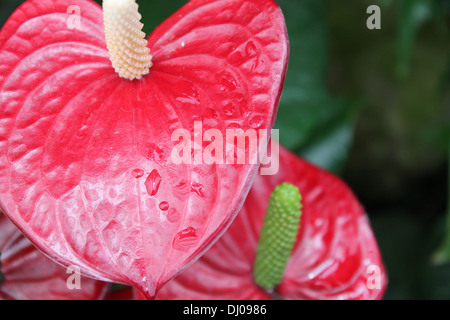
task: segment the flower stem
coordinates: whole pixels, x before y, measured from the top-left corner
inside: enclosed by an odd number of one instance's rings
[[[254,267],[254,278],[256,283],[263,288],[270,290],[274,288],[281,282],[297,236],[300,226],[301,209],[302,205],[301,203],[302,197],[297,187],[287,183],[283,183],[276,188],[270,197],[267,211],[261,231]]]

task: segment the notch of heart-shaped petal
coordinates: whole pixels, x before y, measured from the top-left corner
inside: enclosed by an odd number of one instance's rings
[[[256,175],[259,163],[173,163],[171,155],[178,142],[171,135],[180,129],[189,134],[195,151],[204,140],[195,133],[194,122],[202,122],[202,128],[226,136],[228,129],[253,130],[270,130],[274,123],[288,61],[288,38],[282,12],[273,0],[192,0],[153,31],[147,40],[147,47],[152,54],[151,71],[132,81],[119,75],[113,67],[105,38],[102,8],[91,0],[27,0],[7,21],[0,33],[0,202],[2,209],[35,245],[60,264],[79,266],[82,273],[95,278],[135,286],[149,298],[153,297],[160,287],[198,258],[223,232],[238,212]],[[79,23],[69,28],[73,13],[67,8],[77,8]],[[266,150],[267,141],[262,138],[257,150]],[[229,150],[224,147],[224,158]]]

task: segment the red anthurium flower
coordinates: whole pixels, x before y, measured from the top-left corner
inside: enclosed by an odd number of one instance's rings
[[[180,275],[165,285],[158,293],[157,299],[269,299],[274,297],[285,299],[381,299],[387,284],[386,274],[377,244],[364,211],[352,192],[341,180],[329,173],[310,164],[282,148],[280,148],[280,169],[277,175],[269,176],[260,176],[256,179],[241,211],[230,227],[208,252]],[[303,206],[299,232],[282,280],[271,294],[262,289],[254,281],[253,270],[260,232],[266,212],[268,200],[275,187],[285,182],[292,184],[301,191]]]
[[[107,283],[80,276],[77,281],[70,278],[76,275],[77,270],[69,270],[58,265],[43,255],[40,251],[35,248],[29,240],[25,238],[17,227],[6,218],[0,211],[0,299],[27,300],[84,300],[103,299],[109,286]]]
[[[236,215],[257,172],[258,165],[253,163],[231,165],[198,161],[196,150],[194,163],[174,163],[172,155],[175,148],[185,136],[172,136],[177,129],[193,134],[194,143],[199,137],[196,122],[225,136],[227,128],[256,129],[271,129],[274,122],[288,60],[288,41],[284,19],[280,9],[273,0],[192,0],[155,30],[146,41],[141,31],[140,17],[134,0],[104,0],[104,16],[101,7],[89,0],[28,0],[12,15],[0,33],[0,203],[5,212],[36,246],[63,265],[79,265],[83,273],[95,278],[136,286],[150,298],[166,282],[204,252]]]

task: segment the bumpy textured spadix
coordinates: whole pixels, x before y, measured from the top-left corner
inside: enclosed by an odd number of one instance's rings
[[[139,79],[143,76],[149,73],[150,67],[152,66],[150,50],[147,46],[147,41],[145,38],[145,33],[142,31],[143,25],[140,21],[141,17],[138,11],[138,4],[133,0],[103,0],[103,14],[106,42],[112,64],[117,73],[122,77],[130,80]]]
[[[301,196],[297,187],[287,183],[283,183],[275,189],[270,198],[259,241],[254,268],[254,275],[256,283],[262,287],[268,289],[272,289],[281,282],[285,269],[295,242],[300,225],[301,207]]]
[[[181,142],[172,140],[173,133],[180,130],[191,134],[191,141],[202,137],[194,133],[194,122],[201,122],[204,130],[211,129],[225,137],[228,129],[271,130],[274,123],[288,60],[288,38],[282,12],[274,0],[192,0],[153,31],[147,40],[153,57],[151,72],[135,82],[120,77],[112,66],[105,39],[102,7],[90,0],[27,0],[9,19],[0,32],[0,206],[33,243],[53,259],[64,265],[78,265],[83,274],[100,279],[135,286],[149,298],[165,283],[204,253],[235,217],[247,194],[259,167],[258,163],[217,165],[204,162],[177,164],[171,158],[172,150]],[[258,147],[265,148],[268,142],[260,138]],[[129,43],[123,43],[123,49],[131,47]],[[202,151],[210,144],[203,142]],[[78,19],[78,24],[68,23]]]

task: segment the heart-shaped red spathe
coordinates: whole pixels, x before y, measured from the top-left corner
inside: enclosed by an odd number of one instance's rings
[[[0,33],[0,204],[12,221],[45,253],[63,265],[78,265],[84,274],[100,279],[136,286],[150,298],[158,288],[202,254],[231,222],[241,206],[257,172],[258,164],[173,164],[170,151],[180,142],[170,139],[175,130],[183,129],[193,134],[194,122],[201,121],[203,129],[216,128],[225,136],[227,128],[256,129],[272,129],[287,66],[288,42],[284,19],[280,9],[273,0],[193,0],[159,26],[148,38],[154,63],[149,75],[138,81],[121,79],[113,70],[106,48],[101,7],[89,0],[28,0],[12,15]],[[79,27],[72,20],[76,11],[80,13]]]
[[[302,195],[302,213],[298,237],[281,283],[275,289],[275,296],[284,299],[381,299],[387,284],[387,277],[379,249],[366,214],[352,192],[343,181],[331,174],[306,162],[285,149],[280,148],[280,171],[275,176],[258,176],[252,187],[241,211],[223,236],[214,244],[210,250],[180,275],[166,284],[158,293],[157,299],[179,300],[216,299],[271,299],[270,295],[254,283],[253,276],[253,267],[259,236],[270,195],[278,184],[288,182],[298,187]]]
[[[0,269],[4,279],[0,284],[0,299],[13,300],[92,300],[103,299],[109,286],[107,283],[84,277],[79,278],[79,288],[69,288],[68,283],[74,284],[70,278],[75,270],[69,270],[69,272],[46,257],[41,252],[35,248],[29,240],[25,238],[16,226],[8,220],[2,212],[0,212],[0,250],[1,254],[0,259],[1,264]]]

